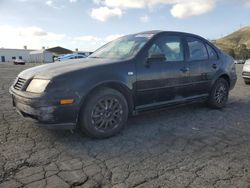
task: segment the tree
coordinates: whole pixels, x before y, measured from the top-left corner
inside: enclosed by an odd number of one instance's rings
[[[236,57],[234,50],[235,49],[229,49],[228,54],[235,59]]]
[[[235,52],[233,48],[226,48],[222,49],[222,50],[229,55],[234,58],[236,58],[236,56]]]
[[[244,60],[246,60],[250,58],[250,49],[247,49],[247,46],[244,44],[240,44],[235,50],[237,53],[236,58]]]

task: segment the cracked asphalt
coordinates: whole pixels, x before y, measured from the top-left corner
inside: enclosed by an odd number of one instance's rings
[[[11,97],[8,92],[9,87],[19,72],[32,65],[24,65],[0,64],[0,188],[29,187],[41,188],[46,187],[52,188],[83,187],[113,187],[117,188],[130,187],[150,188],[161,187],[173,187],[178,188],[186,187],[203,188],[222,187],[231,188],[250,188],[250,86],[245,85],[241,77],[242,65],[237,65],[238,79],[235,89],[230,93],[230,97],[227,107],[222,110],[215,110],[208,108],[203,104],[195,104],[177,108],[143,114],[130,118],[126,126],[121,133],[114,137],[103,140],[96,140],[88,138],[77,132],[49,130],[39,128],[24,120],[12,109]]]

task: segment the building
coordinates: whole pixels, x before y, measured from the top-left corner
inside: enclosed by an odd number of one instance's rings
[[[56,56],[57,56],[69,54],[73,53],[74,52],[68,49],[64,48],[63,48],[59,46],[51,48],[49,48],[46,49],[46,51],[49,51],[53,53],[55,57]]]
[[[25,45],[24,49],[14,49],[0,48],[0,62],[12,62],[16,59],[21,59],[27,62],[31,61],[30,60],[30,52],[35,51],[33,50],[28,50],[26,46]]]
[[[30,62],[35,63],[49,63],[54,62],[54,59],[59,56],[61,55],[70,54],[72,53],[72,51],[68,49],[64,48],[57,46],[59,47],[47,48],[48,49],[43,48],[42,50],[38,50],[30,52]]]
[[[53,62],[53,53],[45,50],[38,50],[36,51],[31,51],[29,55],[30,55],[30,61],[28,62],[35,63],[49,63]]]
[[[70,50],[65,48],[59,47],[47,48],[46,50],[43,46],[42,50],[28,50],[26,46],[24,46],[24,49],[10,49],[0,48],[0,62],[12,62],[16,59],[21,59],[25,61],[25,62],[44,63],[49,63],[53,62],[55,58],[61,55],[70,54],[74,52]]]

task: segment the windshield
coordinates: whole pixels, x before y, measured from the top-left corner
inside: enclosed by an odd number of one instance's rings
[[[135,35],[131,35],[122,37],[111,42],[107,44],[100,48],[88,57],[91,58],[98,58],[117,59],[128,59],[134,57],[145,44],[153,35],[151,34],[137,34]]]

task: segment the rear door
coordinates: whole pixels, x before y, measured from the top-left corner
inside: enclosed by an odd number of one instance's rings
[[[209,85],[210,81],[209,74],[210,70],[209,65],[209,58],[207,50],[206,45],[202,40],[195,37],[186,37],[186,39],[188,50],[188,57],[189,77],[189,86],[188,95],[191,96],[198,96],[203,95],[208,93]]]
[[[221,59],[220,61],[219,56],[216,51],[213,46],[207,43],[205,43],[206,45],[207,50],[209,58],[209,60],[207,66],[208,74],[207,72],[208,81],[211,83],[216,74],[219,69],[221,63]]]

